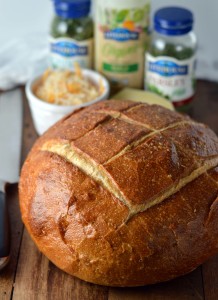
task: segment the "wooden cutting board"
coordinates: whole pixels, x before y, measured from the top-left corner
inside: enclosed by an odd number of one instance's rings
[[[218,256],[214,257],[191,273],[187,275],[165,283],[155,285],[136,288],[112,288],[99,286],[87,283],[71,276],[63,272],[56,267],[43,255],[39,252],[26,231],[23,227],[20,217],[17,192],[17,186],[15,185],[9,188],[8,200],[11,223],[12,239],[12,248],[10,264],[0,273],[0,300],[72,300],[176,300],[218,300]],[[217,120],[218,110],[218,103],[216,98],[218,94],[218,85],[201,82],[198,95],[200,103],[194,104],[194,114],[198,120],[207,122],[214,130],[218,131],[218,124]],[[24,95],[23,95],[25,106],[24,116],[23,147],[23,162],[32,145],[36,139],[37,135],[34,129],[28,106]]]

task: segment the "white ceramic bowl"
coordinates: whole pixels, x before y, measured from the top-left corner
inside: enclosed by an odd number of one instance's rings
[[[105,77],[94,71],[86,69],[82,70],[84,76],[89,79],[95,84],[98,85],[101,80],[104,87],[104,93],[95,99],[89,102],[78,105],[72,105],[68,106],[52,104],[46,102],[41,100],[34,94],[33,89],[34,86],[39,80],[41,76],[38,76],[29,80],[26,85],[25,92],[26,90],[26,95],[28,100],[34,124],[36,130],[39,135],[43,134],[47,129],[58,121],[63,117],[68,114],[82,107],[84,107],[99,101],[107,99],[109,95],[110,89],[109,83]]]

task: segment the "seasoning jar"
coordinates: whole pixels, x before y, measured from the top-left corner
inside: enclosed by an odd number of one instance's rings
[[[144,55],[149,43],[149,26],[150,0],[96,0],[95,39],[95,65],[96,70],[106,76],[110,81],[113,92],[116,92],[126,86],[134,88],[142,88],[144,81]]]
[[[53,69],[73,69],[75,62],[84,68],[92,68],[93,60],[93,21],[89,15],[91,2],[90,0],[53,0],[55,11],[55,15],[51,24],[50,39],[50,64]]]
[[[192,30],[193,28],[193,16],[192,12],[186,9],[178,7],[167,7],[158,10],[154,16],[154,28],[149,49],[146,54],[145,73],[145,88],[164,97],[173,103],[178,110],[184,110],[188,108],[193,98],[195,91],[195,80],[196,50],[196,37]]]

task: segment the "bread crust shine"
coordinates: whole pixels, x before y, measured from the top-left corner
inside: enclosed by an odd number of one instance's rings
[[[73,113],[56,124],[37,140],[23,166],[19,185],[20,205],[23,221],[32,238],[40,250],[55,264],[63,270],[86,281],[102,285],[117,286],[137,286],[169,280],[189,272],[218,251],[218,139],[215,133],[206,126],[179,114],[156,105],[149,105],[127,101],[115,101],[111,100],[96,104]]]

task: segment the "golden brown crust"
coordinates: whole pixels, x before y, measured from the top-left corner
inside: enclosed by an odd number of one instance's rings
[[[207,127],[179,114],[156,105],[149,105],[124,101],[105,101],[80,110],[68,116],[55,125],[38,140],[31,151],[23,167],[19,187],[22,218],[31,236],[41,251],[61,269],[84,280],[99,284],[117,286],[135,286],[164,281],[186,273],[194,269],[206,259],[218,251],[218,140],[215,134]]]

